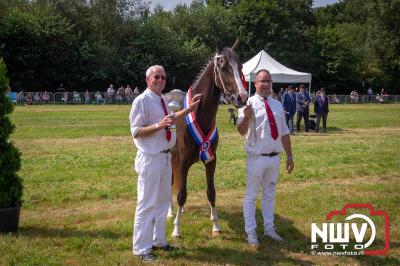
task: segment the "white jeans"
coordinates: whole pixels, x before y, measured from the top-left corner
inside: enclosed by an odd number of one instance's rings
[[[265,232],[272,229],[274,226],[274,205],[276,185],[278,179],[280,167],[280,157],[278,155],[273,157],[259,156],[248,157],[246,164],[246,190],[243,204],[243,208],[245,224],[245,230],[247,234],[252,233],[256,231],[256,220],[255,216],[256,212],[256,203],[258,196],[258,190],[261,183],[262,189],[262,195],[261,206],[264,223],[264,228]]]
[[[171,153],[162,153],[155,155],[144,154],[138,150],[135,161],[135,170],[138,174],[137,191],[137,204],[134,223],[133,248],[133,254],[138,255],[149,254],[153,245],[156,246],[164,246],[168,244],[166,237],[166,217],[171,198],[171,179],[172,175],[171,160]]]

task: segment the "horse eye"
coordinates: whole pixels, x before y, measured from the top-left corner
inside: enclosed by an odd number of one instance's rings
[[[222,67],[225,67],[226,63],[226,61],[224,57],[221,57],[219,60],[220,63]]]

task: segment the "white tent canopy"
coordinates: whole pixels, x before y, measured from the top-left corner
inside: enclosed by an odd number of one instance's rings
[[[254,82],[255,75],[259,70],[264,69],[268,70],[271,74],[273,82],[276,83],[307,83],[311,84],[312,75],[309,73],[299,72],[288,68],[277,61],[268,54],[263,50],[255,56],[245,63],[243,64],[243,68],[242,70],[245,77],[246,81]]]

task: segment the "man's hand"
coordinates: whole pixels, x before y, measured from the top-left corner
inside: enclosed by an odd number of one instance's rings
[[[292,158],[288,158],[286,162],[286,168],[289,175],[293,170],[294,168],[294,162]]]
[[[244,108],[244,118],[248,120],[251,118],[252,114],[252,106],[250,105],[246,105]]]
[[[201,100],[202,96],[202,94],[196,94],[192,99],[192,104],[189,105],[188,109],[190,109],[192,111],[196,111],[197,108]]]
[[[175,124],[176,118],[175,120],[175,115],[173,114],[172,114],[165,116],[158,124],[158,126],[161,128],[165,128],[174,124]]]

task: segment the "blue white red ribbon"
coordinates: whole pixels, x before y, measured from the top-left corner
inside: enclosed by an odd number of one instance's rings
[[[215,122],[207,136],[203,132],[196,120],[195,114],[193,111],[186,116],[186,121],[189,131],[196,143],[199,148],[199,156],[200,160],[205,161],[205,163],[211,162],[215,158],[213,153],[211,149],[211,143],[217,138],[218,132],[216,127]],[[190,87],[185,97],[184,103],[184,107],[187,108],[191,104],[192,100],[192,92]]]

